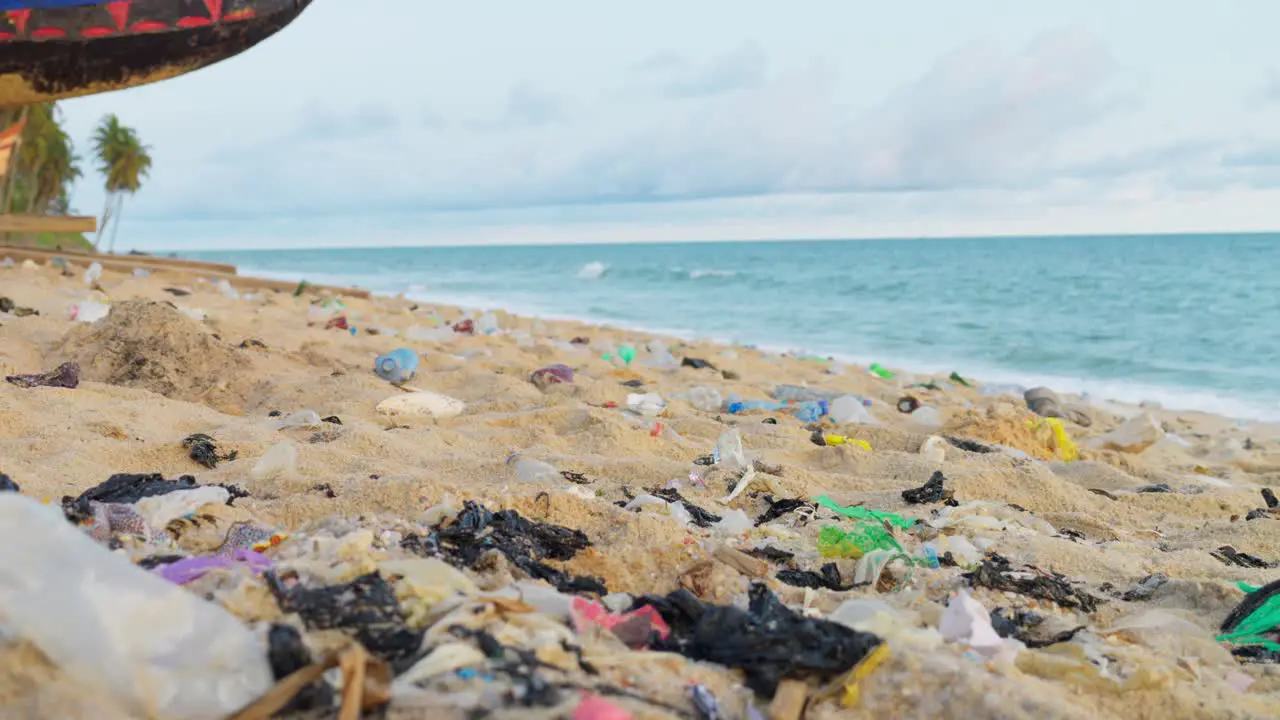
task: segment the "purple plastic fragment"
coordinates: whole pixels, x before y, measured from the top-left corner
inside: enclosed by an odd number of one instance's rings
[[[80,367],[75,362],[67,362],[52,371],[44,373],[7,376],[6,380],[10,383],[24,388],[47,387],[55,387],[71,389],[78,387],[80,380]]]
[[[230,555],[188,557],[173,563],[158,567],[153,571],[172,582],[180,585],[196,580],[214,569],[228,569],[238,566],[245,566],[257,574],[272,567],[273,563],[271,559],[255,551],[239,549]]]
[[[574,369],[564,364],[556,364],[538,370],[531,374],[530,380],[533,384],[542,389],[555,384],[571,384],[574,380]]]

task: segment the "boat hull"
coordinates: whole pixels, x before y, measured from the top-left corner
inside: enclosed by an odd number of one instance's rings
[[[0,107],[12,107],[122,89],[175,77],[232,57],[273,35],[298,17],[312,0],[11,0],[0,0]]]

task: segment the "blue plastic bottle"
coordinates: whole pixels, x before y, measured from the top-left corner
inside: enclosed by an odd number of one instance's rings
[[[401,348],[376,358],[374,372],[379,376],[393,384],[399,385],[407,382],[414,377],[419,363],[418,355],[412,350],[407,348]]]

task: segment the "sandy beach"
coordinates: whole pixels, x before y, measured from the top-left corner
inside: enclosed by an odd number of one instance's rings
[[[1263,586],[1280,578],[1280,509],[1268,512],[1262,489],[1280,487],[1280,425],[1099,401],[1080,403],[1089,426],[1061,420],[1069,445],[1020,396],[983,393],[981,378],[877,376],[864,367],[593,326],[492,313],[498,329],[488,335],[478,313],[400,298],[330,299],[284,292],[232,293],[194,275],[159,271],[143,278],[108,270],[90,290],[81,267],[17,266],[0,270],[0,295],[39,314],[0,313],[0,377],[44,373],[74,361],[81,377],[74,389],[0,383],[0,469],[31,499],[57,506],[120,473],[192,476],[200,486],[234,486],[248,495],[160,516],[147,505],[147,528],[122,534],[99,503],[84,524],[119,565],[160,556],[217,555],[237,526],[264,530],[250,546],[271,561],[270,575],[307,588],[341,585],[376,571],[395,589],[403,631],[422,641],[388,662],[399,676],[389,688],[364,688],[369,717],[711,717],[690,698],[714,695],[722,717],[1025,718],[1280,718],[1280,664],[1236,659],[1219,626],[1247,594],[1237,585]],[[812,618],[809,652],[824,654],[819,638],[874,638],[850,661],[767,671],[654,644],[660,621],[674,642],[693,632],[671,621],[672,607],[642,601],[683,589],[708,605],[745,607],[762,583],[800,618]],[[13,619],[7,598],[38,592],[0,571],[0,717],[141,717],[128,689],[85,681],[95,669],[69,668]],[[456,527],[469,502],[583,533],[590,545],[537,560],[579,581],[581,604],[499,550],[470,563],[434,547],[433,529]],[[324,629],[288,608],[260,570],[233,563],[185,583],[184,592],[225,609],[265,649],[271,624],[297,628],[315,660],[352,642],[358,627]],[[779,384],[808,388],[827,398],[856,396],[873,422],[807,422],[792,408],[734,413],[702,406],[703,387],[745,401],[768,401]],[[411,394],[373,373],[375,357],[405,346],[421,363],[407,386],[465,403],[452,418],[395,413],[380,403]],[[825,528],[873,533],[876,549],[842,551],[819,539]],[[123,619],[116,642],[155,632],[180,642],[163,617]],[[1125,424],[1155,426],[1141,445],[1120,449],[1099,439]],[[587,617],[600,608],[610,617],[648,607],[625,623],[654,622],[638,637]],[[49,545],[2,528],[9,553],[38,559]],[[935,494],[909,504],[902,491],[923,487],[940,472],[950,505]],[[208,435],[218,458],[211,468],[192,459],[191,435]],[[523,482],[516,473],[525,459],[550,464],[557,474]],[[572,369],[572,382],[531,382],[533,373],[560,363]],[[70,319],[72,306],[110,305],[110,316],[90,323]],[[502,660],[459,626],[483,631],[509,650]],[[713,367],[663,366],[657,340],[678,360],[702,359]],[[447,330],[466,318],[481,326],[473,335]],[[299,711],[295,717],[337,717],[333,708]],[[199,648],[185,648],[183,663],[199,666]],[[269,450],[287,460],[277,468],[261,462]],[[509,667],[516,649],[529,653],[520,670]],[[637,349],[630,364],[617,358],[623,345]],[[904,396],[927,410],[899,411]],[[531,674],[555,686],[534,692]]]

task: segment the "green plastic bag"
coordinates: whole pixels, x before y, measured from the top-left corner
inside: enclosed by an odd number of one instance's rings
[[[873,510],[862,507],[845,507],[838,504],[824,494],[815,499],[818,504],[840,514],[855,520],[882,522],[886,521],[897,528],[906,529],[913,527],[916,522],[894,513]]]
[[[882,525],[871,522],[860,522],[851,530],[847,532],[836,526],[824,526],[820,531],[817,542],[818,551],[824,558],[859,558],[874,550],[901,550],[900,546],[892,536]]]
[[[1228,632],[1218,636],[1216,640],[1236,645],[1257,645],[1275,652],[1280,652],[1280,643],[1271,640],[1263,633],[1274,632],[1280,627],[1280,594],[1275,594],[1262,603],[1258,608],[1242,619]],[[1260,589],[1241,582],[1236,585],[1246,593],[1255,593]]]

